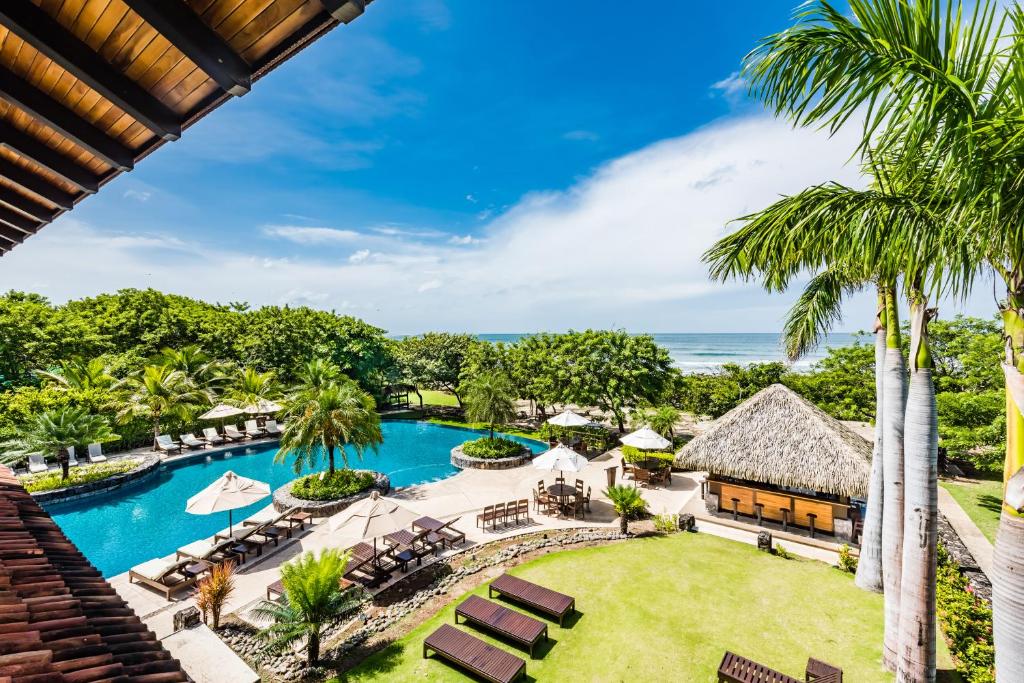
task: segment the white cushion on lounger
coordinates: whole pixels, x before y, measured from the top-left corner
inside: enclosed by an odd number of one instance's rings
[[[164,577],[167,572],[178,563],[169,561],[164,559],[156,558],[132,567],[131,571],[150,580],[157,581]]]
[[[203,557],[209,553],[215,546],[215,544],[207,540],[199,540],[178,548],[180,549],[177,551],[183,555],[187,555],[191,557]]]

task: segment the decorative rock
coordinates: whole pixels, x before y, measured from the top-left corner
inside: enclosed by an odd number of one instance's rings
[[[173,616],[173,629],[177,631],[199,625],[200,621],[200,612],[196,607],[192,606],[178,611]]]
[[[773,541],[771,531],[763,530],[758,533],[757,540],[757,545],[758,549],[767,552],[772,552]]]
[[[518,456],[494,459],[488,458],[477,458],[464,454],[461,444],[451,450],[451,464],[461,469],[501,470],[519,467],[529,463],[532,459],[533,455],[529,449],[524,447]]]
[[[330,516],[348,507],[353,503],[370,496],[372,491],[377,491],[382,495],[386,495],[390,490],[390,480],[386,474],[370,470],[355,470],[359,472],[370,472],[374,478],[374,484],[364,491],[339,499],[323,501],[313,501],[302,499],[292,495],[291,491],[296,479],[273,491],[273,504],[276,511],[281,512],[297,507],[301,512],[307,512],[316,517]]]
[[[689,531],[694,531],[696,521],[694,515],[689,513],[685,513],[680,515],[679,514],[678,525],[680,530]]]

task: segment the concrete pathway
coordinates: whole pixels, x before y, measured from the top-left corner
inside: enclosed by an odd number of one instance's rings
[[[189,677],[196,683],[259,683],[260,677],[218,636],[205,625],[200,625],[195,627],[181,630],[163,639],[163,644],[173,657],[179,660]]]
[[[993,558],[993,545],[947,490],[943,486],[938,486],[938,495],[939,511],[943,514],[974,558],[982,572],[991,580],[993,576],[994,563]]]

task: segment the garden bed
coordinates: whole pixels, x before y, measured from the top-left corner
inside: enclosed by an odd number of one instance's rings
[[[475,457],[466,453],[464,449],[467,445],[474,442],[467,442],[456,447],[451,450],[451,464],[461,469],[501,470],[519,467],[529,463],[533,456],[532,452],[523,445],[517,454],[509,457]]]
[[[338,497],[321,500],[313,500],[299,497],[292,492],[293,487],[303,479],[294,480],[274,491],[273,502],[275,509],[281,512],[297,507],[300,511],[309,513],[316,517],[330,516],[346,508],[356,501],[369,497],[372,491],[377,491],[382,495],[386,495],[390,490],[390,480],[386,474],[370,470],[349,470],[356,475],[364,474],[372,478],[371,483],[365,488],[356,492]],[[309,475],[315,477],[320,475]]]
[[[155,454],[139,456],[140,457],[121,458],[95,464],[81,464],[70,469],[69,478],[65,483],[60,481],[61,473],[59,469],[38,474],[22,476],[21,482],[38,503],[50,503],[67,501],[107,492],[138,481],[156,473],[161,463],[159,456]],[[42,488],[34,487],[42,484]]]

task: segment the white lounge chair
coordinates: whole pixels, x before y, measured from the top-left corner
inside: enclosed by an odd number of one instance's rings
[[[206,440],[209,444],[214,445],[220,444],[225,442],[225,437],[221,436],[214,427],[207,427],[209,428],[204,428],[203,433]]]
[[[267,431],[263,428],[259,427],[257,422],[254,418],[253,420],[246,420],[244,424],[245,428],[245,432],[253,438],[264,435]]]
[[[234,540],[214,541],[206,539],[202,539],[183,546],[176,551],[176,559],[190,558],[194,560],[207,560],[212,562],[216,562],[225,559],[229,556],[233,558],[238,556],[228,552],[228,548],[236,543]]]
[[[74,446],[67,446],[68,459],[68,463],[69,467],[75,467],[79,465],[79,461],[77,459]]]
[[[172,452],[181,452],[182,448],[182,445],[174,442],[169,435],[164,434],[157,437],[157,450],[161,450],[169,453]]]
[[[235,425],[226,425],[224,428],[224,436],[233,441],[240,441],[248,437],[244,432],[240,431]]]
[[[108,459],[106,457],[102,452],[102,447],[100,443],[93,443],[88,445],[88,456],[90,463],[95,463],[104,462]]]
[[[276,420],[266,420],[264,427],[265,431],[268,435],[272,435],[274,436],[282,434],[282,428],[278,424]]]
[[[182,444],[191,448],[206,448],[207,442],[203,439],[196,438],[191,432],[186,434],[182,434],[179,438]]]
[[[27,468],[30,473],[35,473],[46,472],[48,469],[44,456],[40,453],[28,454],[28,461]]]
[[[177,561],[171,561],[163,559],[154,559],[135,566],[129,570],[129,583],[138,582],[154,588],[163,593],[167,600],[171,600],[171,595],[178,590],[195,585],[196,578],[185,575],[182,570],[195,560],[190,559]]]

